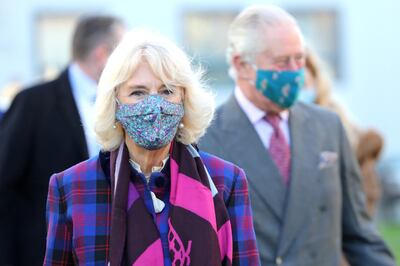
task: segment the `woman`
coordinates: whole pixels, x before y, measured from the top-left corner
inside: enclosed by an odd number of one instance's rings
[[[351,121],[341,105],[332,95],[332,84],[327,72],[326,72],[322,62],[314,51],[309,46],[306,51],[305,66],[305,87],[300,91],[299,100],[306,103],[313,103],[326,108],[338,114],[345,128],[351,144],[354,149],[357,144],[359,129]]]
[[[373,218],[381,195],[381,187],[376,167],[378,161],[383,148],[383,138],[375,129],[363,129],[350,120],[344,109],[336,99],[332,95],[331,83],[327,74],[321,64],[321,61],[313,50],[308,47],[306,55],[306,78],[305,87],[300,93],[300,100],[307,103],[314,103],[330,110],[338,114],[344,126],[351,145],[358,160],[362,176],[362,184],[364,192],[366,196],[366,205],[368,214]]]
[[[99,155],[51,177],[47,205],[48,232],[45,265],[83,264],[140,265],[259,265],[245,173],[236,166],[211,155],[198,151],[194,145],[204,133],[214,114],[213,98],[204,89],[199,79],[200,75],[194,72],[186,55],[172,43],[158,36],[142,31],[135,31],[126,35],[111,55],[101,76],[96,103],[97,111],[95,131],[103,150]]]

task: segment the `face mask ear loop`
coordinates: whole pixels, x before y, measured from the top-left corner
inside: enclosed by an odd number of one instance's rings
[[[115,98],[115,101],[117,105],[117,109],[118,107],[118,106],[122,105],[121,104],[118,98]],[[115,130],[117,127],[117,121],[114,121],[113,129]]]

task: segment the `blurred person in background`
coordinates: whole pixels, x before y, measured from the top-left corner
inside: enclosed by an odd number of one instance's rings
[[[98,151],[94,136],[90,129],[92,125],[94,103],[97,83],[108,57],[121,38],[125,27],[120,19],[109,16],[88,16],[82,18],[78,23],[73,36],[72,49],[72,61],[67,68],[55,80],[37,85],[22,91],[15,98],[0,124],[0,214],[0,265],[42,265],[45,251],[46,234],[45,211],[47,190],[50,175],[73,165],[87,158]]]
[[[305,103],[314,103],[330,110],[336,113],[340,118],[345,129],[351,146],[355,154],[359,164],[362,176],[362,183],[367,202],[366,202],[368,214],[373,218],[381,193],[381,189],[379,177],[377,171],[377,163],[383,150],[383,138],[376,130],[370,129],[363,129],[354,123],[348,116],[338,100],[333,97],[332,84],[330,79],[321,60],[317,55],[313,49],[307,46],[305,62],[305,85],[299,93],[299,100]]]
[[[236,87],[231,98],[218,109],[215,120],[199,143],[199,147],[236,164],[244,169],[248,177],[255,231],[262,265],[308,266],[313,265],[340,265],[342,249],[351,265],[395,266],[391,253],[375,230],[365,208],[365,200],[360,181],[360,172],[339,117],[334,113],[314,105],[307,105],[296,101],[299,91],[304,85],[304,73],[306,51],[302,34],[295,19],[285,11],[276,6],[252,6],[240,13],[231,24],[228,36],[227,58],[230,65],[230,74],[234,79]]]
[[[189,60],[183,51],[171,42],[156,34],[137,29],[127,34],[111,55],[100,79],[96,104],[95,131],[102,149],[99,155],[52,176],[50,180],[47,206],[48,232],[44,265],[107,265],[259,265],[259,261],[245,175],[241,168],[212,155],[200,151],[193,145],[204,133],[214,115],[214,102],[212,96],[204,89],[200,74],[193,70]]]

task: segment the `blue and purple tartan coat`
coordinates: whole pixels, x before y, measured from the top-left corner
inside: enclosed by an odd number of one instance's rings
[[[109,163],[109,153],[100,153],[99,155],[52,176],[50,180],[47,204],[47,244],[44,265],[104,265],[108,262],[111,216],[111,193]],[[259,265],[259,258],[254,231],[246,178],[243,170],[236,166],[219,158],[206,153],[200,152],[201,158],[225,203],[230,217],[233,235],[233,252],[232,265]]]

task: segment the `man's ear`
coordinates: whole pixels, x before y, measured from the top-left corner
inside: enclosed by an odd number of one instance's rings
[[[91,59],[92,65],[94,69],[95,80],[99,80],[101,74],[105,66],[107,61],[110,54],[110,50],[107,46],[106,44],[100,44],[92,51],[91,55]]]
[[[94,49],[93,54],[94,57],[96,62],[100,62],[99,63],[104,65],[108,58],[110,52],[107,46],[108,45],[102,44],[100,45],[99,45]]]
[[[232,61],[233,66],[235,69],[237,76],[237,78],[244,79],[249,79],[250,77],[250,72],[248,72],[252,69],[250,64],[245,60],[244,60],[243,56],[237,54],[233,56]]]

